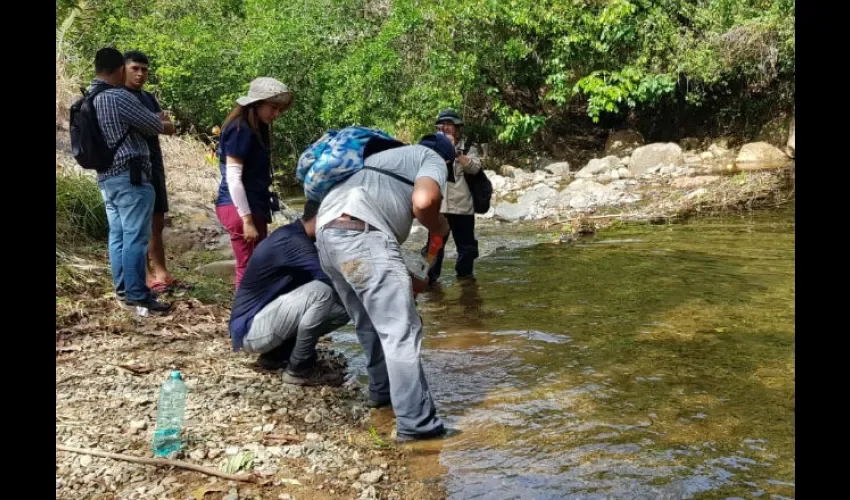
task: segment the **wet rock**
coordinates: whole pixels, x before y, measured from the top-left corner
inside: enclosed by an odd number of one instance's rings
[[[681,147],[674,143],[655,143],[637,148],[631,156],[629,167],[632,174],[637,176],[642,174],[648,169],[652,167],[663,166],[678,166],[684,164],[684,159]]]

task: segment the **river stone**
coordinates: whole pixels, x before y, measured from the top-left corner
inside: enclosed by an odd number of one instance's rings
[[[564,161],[561,162],[553,163],[547,166],[546,166],[544,170],[555,176],[568,177],[570,170],[570,166],[568,162]]]
[[[600,159],[593,159],[589,161],[587,165],[576,174],[576,178],[580,179],[593,177],[595,175],[607,172],[609,170],[617,168],[620,161],[617,156],[607,156]]]
[[[518,198],[517,203],[513,203],[503,202],[496,206],[495,211],[495,217],[511,222],[536,216],[541,213],[541,208],[545,208],[550,200],[554,199],[557,194],[557,191],[543,184],[539,184],[524,193]]]
[[[359,479],[362,483],[369,484],[375,484],[380,481],[384,474],[383,470],[376,470],[361,474]]]
[[[681,147],[674,143],[655,143],[637,148],[631,156],[629,164],[629,168],[632,174],[636,176],[643,174],[648,169],[652,167],[667,166],[679,166],[684,163],[684,159]]]
[[[304,418],[305,422],[310,424],[317,423],[322,420],[321,414],[314,409],[311,409]]]
[[[780,150],[774,146],[766,142],[746,143],[741,149],[735,162],[735,166],[739,169],[744,170],[755,170],[781,168],[788,166],[791,162],[790,158]]]
[[[510,165],[502,165],[499,172],[502,176],[512,178],[516,176],[516,173],[522,173],[522,170],[517,168]]]
[[[347,470],[342,474],[342,478],[352,481],[358,479],[361,473],[360,469],[355,467]]]

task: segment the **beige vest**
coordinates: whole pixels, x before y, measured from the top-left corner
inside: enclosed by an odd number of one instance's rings
[[[474,213],[472,197],[467,183],[463,174],[475,174],[481,169],[481,163],[477,148],[473,145],[466,154],[471,161],[465,168],[456,160],[453,165],[455,182],[447,181],[446,186],[446,192],[441,205],[441,213],[465,215],[473,215]],[[463,155],[464,143],[464,139],[461,139],[456,146],[457,156]]]

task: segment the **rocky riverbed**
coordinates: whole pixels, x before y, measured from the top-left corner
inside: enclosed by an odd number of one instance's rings
[[[161,468],[60,451],[56,455],[56,498],[184,499],[355,498],[440,498],[438,491],[413,479],[404,465],[404,451],[390,444],[392,436],[373,434],[361,387],[356,380],[348,380],[342,387],[304,388],[282,384],[280,374],[257,371],[250,356],[231,353],[226,333],[227,308],[217,305],[205,305],[191,299],[176,299],[176,312],[165,318],[135,318],[107,297],[76,296],[74,305],[57,306],[56,403],[56,444],[112,452],[151,458],[151,441],[155,425],[158,388],[170,370],[180,369],[189,389],[185,433],[188,444],[178,458],[199,466],[254,474],[259,484],[236,483],[180,469]],[[319,361],[336,370],[345,371],[345,360],[323,343]],[[88,274],[105,279],[106,268],[93,267]]]
[[[390,425],[375,431],[358,382],[352,379],[340,388],[299,388],[282,385],[278,375],[255,371],[250,357],[231,353],[226,331],[229,300],[225,292],[202,304],[191,295],[175,297],[176,312],[167,318],[136,318],[118,306],[109,296],[109,275],[103,250],[85,258],[57,254],[57,301],[56,444],[150,457],[158,388],[171,368],[184,372],[190,392],[187,428],[188,444],[180,459],[212,468],[234,468],[257,475],[258,484],[239,484],[178,469],[160,468],[56,451],[56,498],[186,499],[313,498],[442,498],[439,486],[418,480],[407,469],[408,452],[391,444]],[[562,232],[583,231],[589,220],[669,218],[696,211],[754,206],[763,201],[782,203],[789,174],[793,180],[793,158],[768,143],[752,143],[735,149],[722,140],[706,145],[644,144],[637,134],[612,134],[604,154],[577,169],[565,162],[550,162],[531,172],[504,165],[487,173],[495,189],[492,211],[479,217],[481,233],[499,234],[524,223],[555,225]],[[214,215],[213,198],[218,182],[217,169],[203,161],[203,148],[189,141],[167,137],[164,147],[172,209],[166,240],[170,258],[187,265],[193,255],[215,254],[226,260],[230,244]],[[222,276],[232,276],[232,264],[225,260],[206,264],[205,271]],[[344,371],[344,360],[326,345],[322,346],[323,362]],[[483,255],[504,245],[495,239],[484,245]],[[68,163],[57,145],[57,169]],[[287,210],[277,223],[296,217],[297,210]],[[524,235],[516,241],[534,244],[534,236]],[[413,239],[422,239],[423,228],[417,228]]]
[[[651,205],[639,203],[658,197],[658,191],[664,191],[671,202],[680,199],[697,201],[717,188],[728,188],[728,179],[738,174],[733,183],[742,186],[752,179],[767,179],[792,166],[793,160],[776,147],[764,142],[745,144],[739,149],[730,148],[725,140],[714,142],[703,150],[684,150],[676,143],[658,143],[640,146],[639,136],[633,133],[611,141],[603,157],[593,159],[579,169],[573,171],[568,162],[553,162],[532,173],[504,164],[498,171],[487,172],[494,188],[494,202],[490,212],[483,216],[509,222],[579,217],[608,209],[632,209],[645,218],[664,215],[647,209]],[[741,196],[753,194],[742,189]]]

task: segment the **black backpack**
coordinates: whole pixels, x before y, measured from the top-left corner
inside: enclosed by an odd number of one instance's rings
[[[109,148],[100,128],[94,105],[94,98],[98,93],[114,87],[105,84],[95,87],[91,92],[81,89],[83,97],[74,102],[70,109],[70,134],[72,153],[79,165],[84,168],[94,170],[99,172],[107,169],[112,165],[115,153],[127,137],[130,129],[124,134],[113,148]]]
[[[482,166],[476,174],[463,174],[469,188],[473,201],[473,208],[475,213],[480,214],[486,214],[490,209],[490,205],[493,192],[492,184],[486,175]],[[464,156],[469,151],[470,145],[464,149]]]

